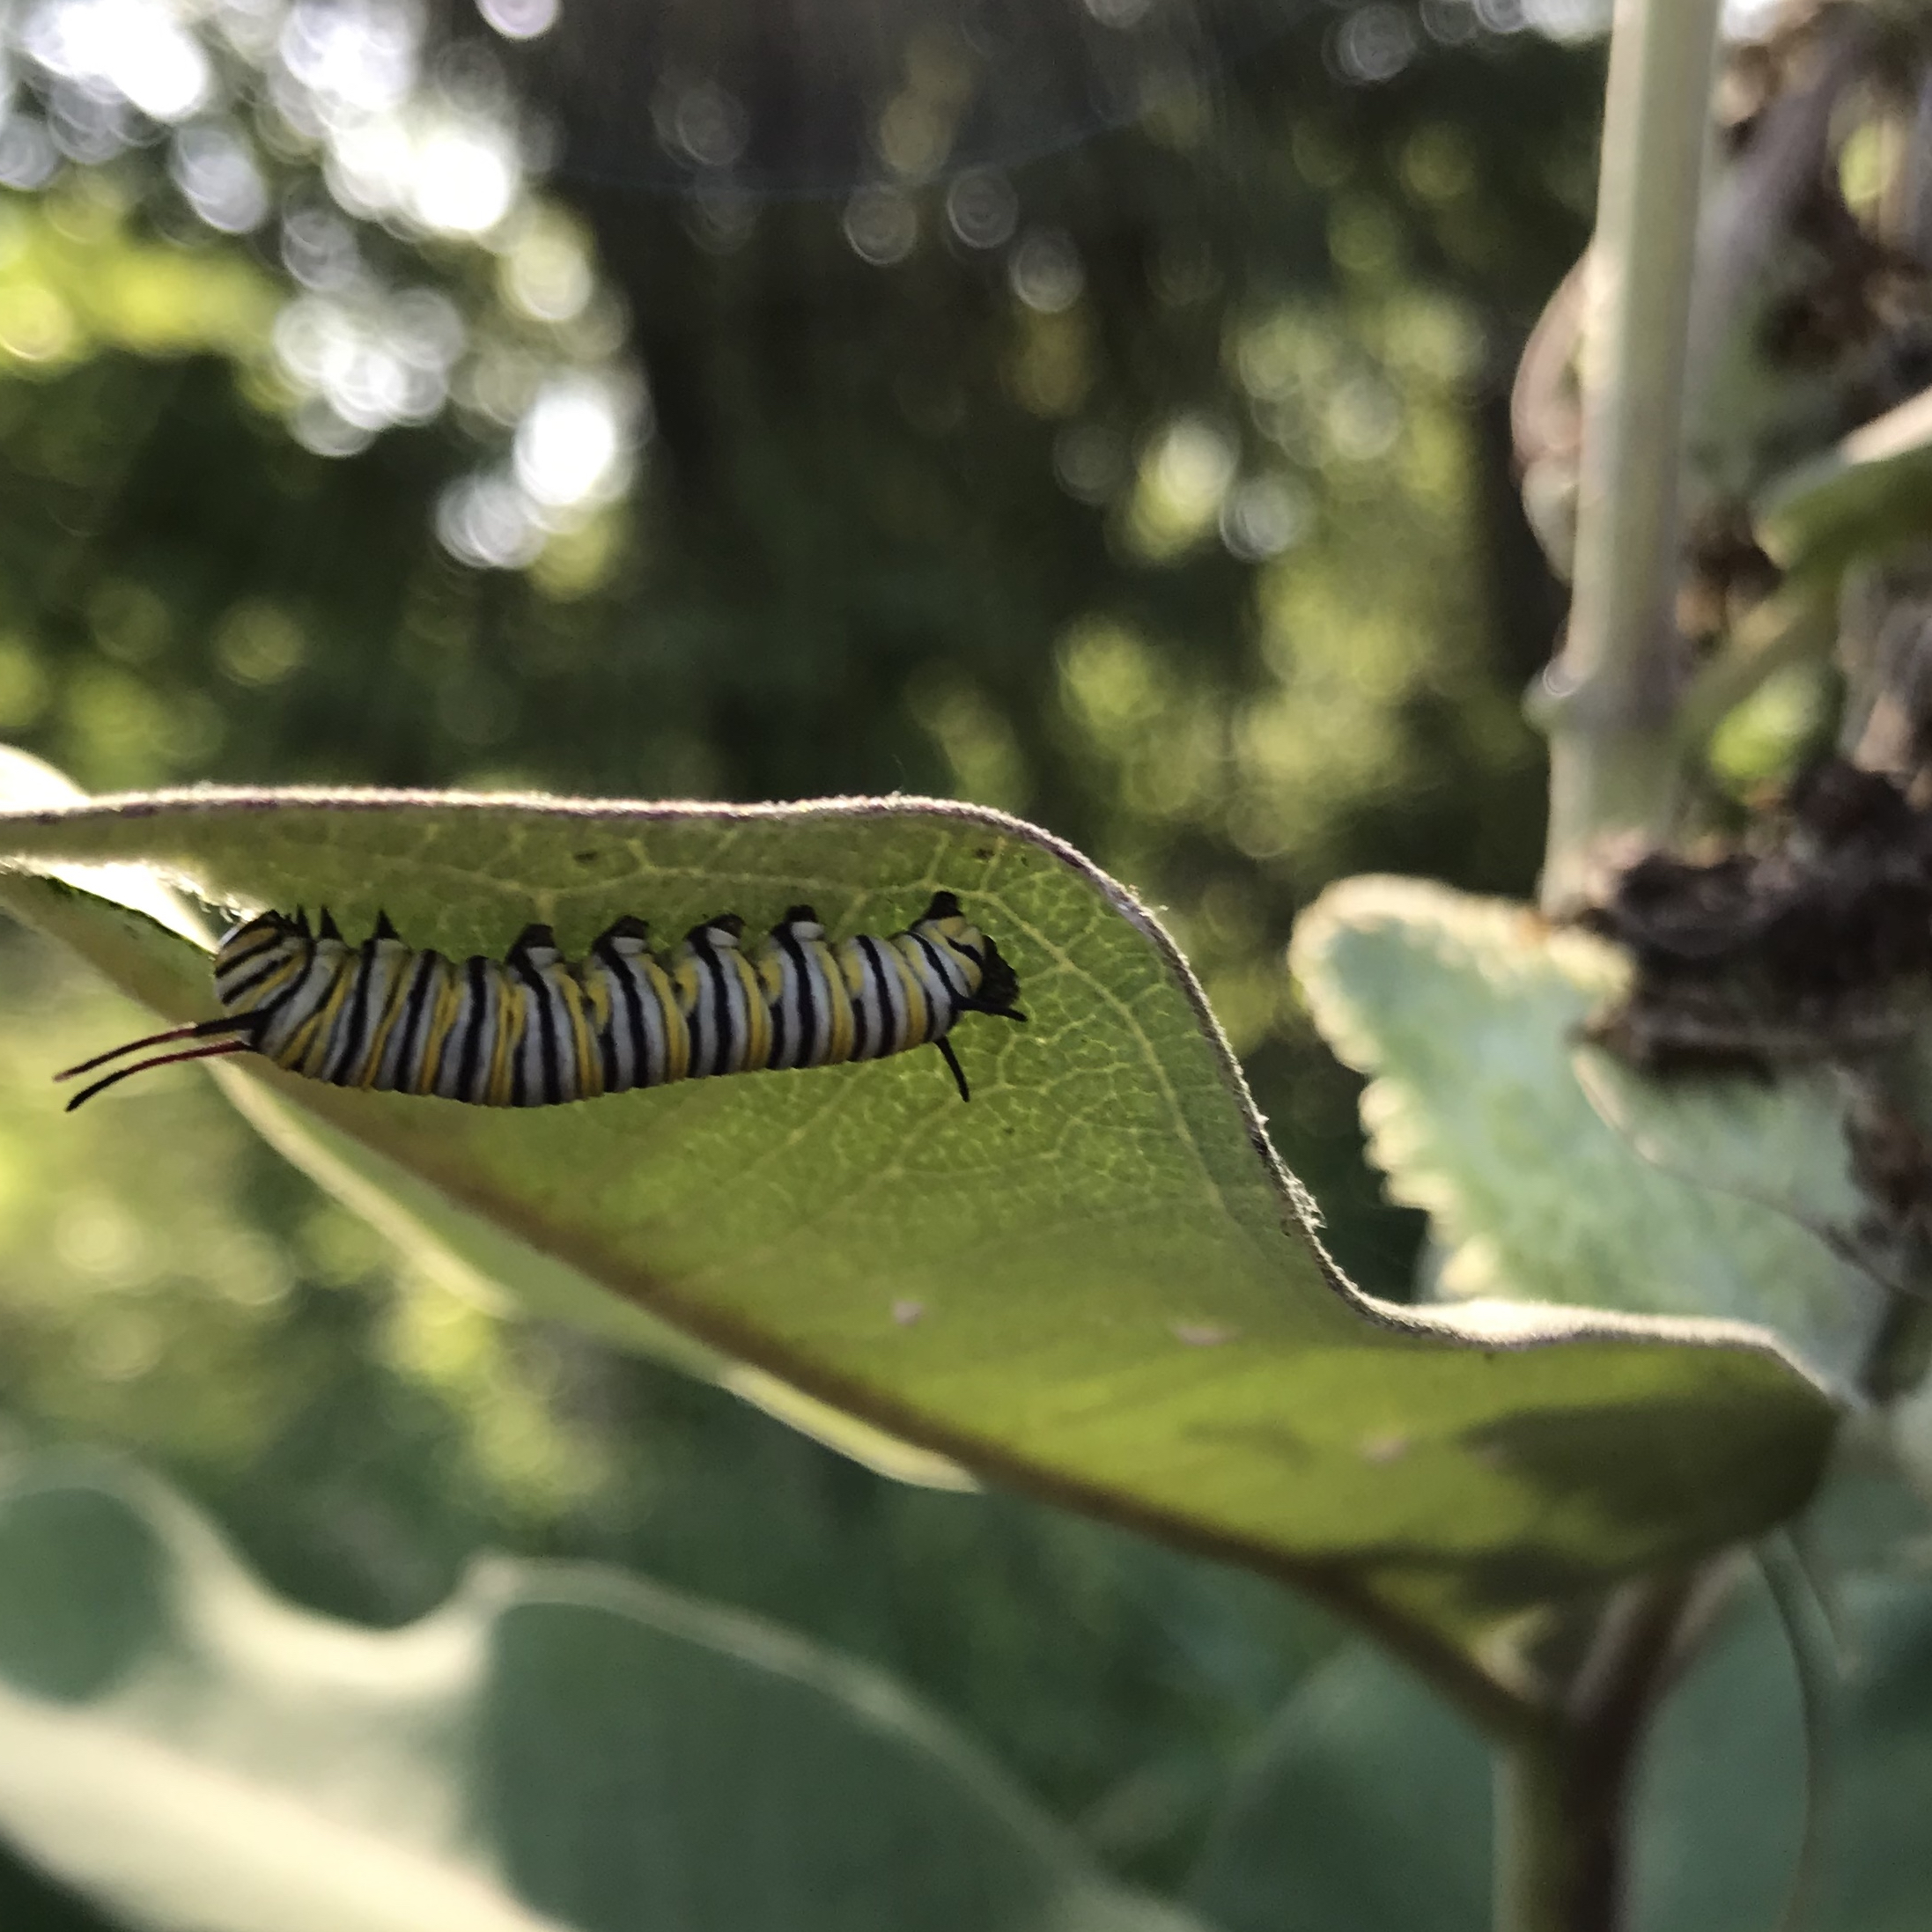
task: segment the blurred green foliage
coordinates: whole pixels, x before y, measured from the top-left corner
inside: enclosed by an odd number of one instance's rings
[[[77,985],[49,948],[18,939],[0,952],[0,993],[11,1021],[0,1064],[0,1142],[12,1184],[0,1210],[0,1397],[26,1441],[82,1440],[122,1447],[173,1473],[207,1502],[270,1584],[328,1612],[389,1626],[434,1608],[478,1547],[603,1560],[766,1615],[887,1667],[962,1717],[1108,1858],[1145,1877],[1174,1876],[1215,1793],[1228,1750],[1327,1641],[1324,1621],[1265,1584],[1011,1499],[908,1489],[881,1480],[708,1387],[553,1332],[501,1322],[429,1283],[397,1279],[372,1235],[267,1151],[210,1088],[156,1084],[122,1110],[90,1109],[44,1133],[50,1071],[137,1020],[127,1003]]]
[[[1331,876],[1372,867],[1521,891],[1537,861],[1542,769],[1516,695],[1545,653],[1558,607],[1508,483],[1504,391],[1528,321],[1580,244],[1589,192],[1596,56],[1523,33],[1433,42],[1381,85],[1338,78],[1322,9],[1232,62],[1213,88],[1012,172],[1014,245],[968,247],[948,225],[947,182],[916,188],[917,247],[884,266],[854,252],[837,204],[649,195],[609,181],[562,184],[621,304],[655,424],[632,498],[502,571],[459,564],[436,537],[434,505],[490,429],[448,417],[333,458],[291,438],[288,395],[262,376],[262,330],[294,294],[273,236],[212,236],[129,190],[147,151],[62,173],[0,208],[0,728],[98,789],[203,779],[493,784],[744,798],[903,787],[1018,808],[1078,841],[1169,911],[1353,1270],[1390,1282],[1414,1248],[1416,1219],[1384,1209],[1361,1162],[1355,1091],[1286,1000],[1279,955],[1295,911]],[[157,1463],[210,1506],[271,1584],[333,1613],[395,1623],[426,1609],[477,1545],[605,1559],[759,1611],[887,1666],[961,1718],[1112,1864],[1157,1884],[1187,1869],[1232,1756],[1328,1641],[1315,1619],[1258,1584],[1008,1499],[906,1492],[839,1461],[714,1390],[490,1317],[412,1282],[187,1075],[59,1122],[43,1076],[129,1019],[32,943],[0,950],[0,1393],[25,1437],[107,1441]],[[425,261],[488,316],[519,274],[514,249],[454,273],[444,245],[359,222],[390,262]],[[512,71],[542,100],[542,64]]]

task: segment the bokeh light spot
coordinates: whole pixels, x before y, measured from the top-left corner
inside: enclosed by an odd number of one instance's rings
[[[849,198],[844,216],[843,229],[853,251],[864,260],[876,266],[889,266],[907,257],[917,242],[918,228],[917,211],[909,197],[896,189],[874,186],[859,188]]]
[[[571,376],[554,380],[541,389],[517,429],[514,451],[515,473],[519,483],[536,504],[557,509],[606,500],[622,487],[627,473],[629,451],[617,403],[608,384],[586,377]]]
[[[1024,237],[1009,259],[1008,272],[1013,291],[1028,307],[1043,313],[1058,313],[1072,306],[1079,299],[1085,286],[1085,271],[1071,238],[1058,229],[1034,229]]]
[[[0,349],[20,360],[35,363],[51,362],[65,358],[79,346],[79,333],[70,309],[54,291],[36,282],[24,282],[0,289]]]
[[[1014,234],[1018,217],[1018,200],[1006,175],[993,169],[974,169],[959,175],[948,187],[945,204],[948,225],[960,241],[970,248],[989,249],[1003,246]]]
[[[182,129],[174,138],[169,172],[185,198],[204,223],[221,232],[239,234],[251,232],[262,224],[269,210],[267,186],[250,151],[232,129],[219,125],[195,125]]]
[[[300,625],[283,608],[264,600],[248,600],[234,607],[222,621],[215,635],[215,654],[224,674],[236,682],[249,688],[265,688],[284,681],[300,667],[306,655],[306,641]]]
[[[558,0],[478,0],[478,11],[486,24],[505,39],[517,41],[536,39],[552,28],[559,16]]]

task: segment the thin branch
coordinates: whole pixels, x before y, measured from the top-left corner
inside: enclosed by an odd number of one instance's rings
[[[1821,1862],[1827,1796],[1840,1694],[1839,1647],[1829,1621],[1829,1611],[1797,1545],[1788,1536],[1773,1535],[1759,1547],[1759,1564],[1789,1645],[1799,1695],[1805,1747],[1803,1818],[1799,1848],[1777,1932],[1801,1932],[1807,1921]]]
[[[1596,225],[1589,258],[1574,598],[1563,653],[1546,676],[1552,739],[1551,815],[1542,896],[1545,909],[1560,910],[1580,895],[1590,848],[1604,833],[1661,830],[1672,806],[1678,756],[1670,721],[1676,697],[1678,641],[1672,611],[1678,561],[1678,485],[1683,442],[1684,387],[1713,70],[1722,0],[1619,0],[1614,16]]]

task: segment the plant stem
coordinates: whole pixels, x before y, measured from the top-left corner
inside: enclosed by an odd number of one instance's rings
[[[1686,1653],[1726,1593],[1736,1566],[1722,1557],[1696,1570],[1659,1573],[1626,1584],[1587,1621],[1589,1642],[1568,1675],[1566,1689],[1535,1726],[1492,1737],[1496,1762],[1496,1839],[1493,1879],[1494,1932],[1617,1932],[1623,1921],[1631,1783],[1649,1720]]]
[[[1620,1922],[1625,1828],[1624,1766],[1602,1764],[1586,1736],[1565,1726],[1496,1748],[1496,1840],[1493,1883],[1495,1932],[1614,1932]]]
[[[1713,69],[1722,0],[1616,0],[1596,228],[1589,264],[1589,295],[1583,334],[1583,417],[1573,608],[1562,653],[1546,675],[1544,711],[1551,721],[1551,810],[1542,896],[1545,909],[1560,910],[1579,896],[1590,845],[1605,833],[1662,831],[1673,805],[1680,754],[1671,726],[1678,667],[1672,607],[1678,564],[1678,491],[1685,367]]]

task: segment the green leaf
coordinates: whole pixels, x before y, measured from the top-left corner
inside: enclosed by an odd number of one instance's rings
[[[515,1113],[273,1079],[278,1092],[515,1235],[735,1359],[968,1468],[1300,1582],[1470,1687],[1468,1657],[1520,1609],[1745,1536],[1803,1503],[1832,1432],[1832,1406],[1760,1334],[1538,1309],[1416,1312],[1359,1298],[1324,1262],[1195,984],[1160,928],[1128,895],[1045,834],[984,811],[902,800],[744,809],[351,794],[190,793],[0,817],[0,849],[36,866],[148,862],[218,904],[329,905],[352,931],[387,910],[412,940],[454,954],[497,950],[529,918],[549,920],[572,949],[626,909],[667,932],[730,904],[757,927],[808,895],[839,931],[896,926],[940,883],[959,890],[1017,964],[1030,1026],[960,1029],[975,1099],[962,1107],[933,1058],[716,1081]],[[8,898],[167,1014],[209,1010],[205,961],[150,924],[18,876]]]
[[[1883,1292],[1862,1271],[1847,1265],[1786,1209],[1827,1183],[1806,1173],[1804,1136],[1818,1121],[1797,1094],[1755,1097],[1737,1083],[1680,1096],[1613,1075],[1592,1055],[1606,1091],[1614,1083],[1624,1130],[1603,1117],[1578,1078],[1574,1061],[1582,1022],[1623,987],[1626,970],[1616,950],[1577,931],[1552,931],[1527,908],[1412,881],[1359,878],[1331,889],[1302,916],[1291,956],[1318,1026],[1340,1057],[1372,1078],[1361,1105],[1372,1150],[1396,1199],[1427,1209],[1445,1256],[1437,1285],[1447,1296],[1535,1298],[1653,1313],[1704,1314],[1774,1327],[1823,1375],[1847,1383],[1865,1360],[1884,1313]],[[1665,1146],[1664,1123],[1675,1123],[1676,1145]]]
[[[1903,1253],[1859,1180],[1846,1127],[1850,1090],[1828,1067],[1781,1068],[1773,1078],[1707,1075],[1661,1080],[1646,1076],[1604,1050],[1585,1044],[1573,1055],[1576,1078],[1599,1114],[1641,1158],[1662,1173],[1772,1214],[1803,1231],[1781,1267],[1763,1278],[1775,1320],[1822,1366],[1851,1380],[1865,1361],[1884,1315],[1886,1287],[1911,1293]],[[1835,1270],[1803,1265],[1817,1254],[1838,1258]]]
[[[1922,1803],[1932,1769],[1932,1604],[1923,1582],[1862,1577],[1848,1585],[1840,1605],[1854,1663],[1826,1759],[1811,1767],[1789,1637],[1767,1590],[1752,1579],[1655,1719],[1640,1765],[1633,1806],[1630,1924],[1633,1932],[1761,1932],[1774,1925],[1799,1874],[1810,1777],[1821,1810],[1809,1911],[1797,1923],[1836,1932],[1883,1932],[1922,1923],[1932,1872]],[[1331,1659],[1287,1705],[1235,1788],[1187,1897],[1228,1932],[1480,1932],[1489,1923],[1487,1858],[1493,1832],[1488,1755],[1480,1735],[1431,1700],[1414,1678],[1360,1646]]]
[[[0,1490],[0,1830],[38,1862],[136,1927],[199,1932],[534,1932],[566,1926],[587,1932],[749,1932],[901,1925],[946,1932],[1186,1932],[1191,1919],[1101,1879],[1054,1826],[969,1746],[888,1679],[757,1620],[596,1567],[485,1563],[442,1610],[409,1629],[379,1633],[326,1621],[270,1597],[231,1559],[208,1525],[154,1483],[108,1464],[52,1456],[15,1463]]]
[[[958,1490],[976,1487],[972,1477],[950,1459],[898,1439],[746,1363],[732,1361],[637,1303],[611,1294],[583,1272],[469,1211],[404,1167],[318,1117],[305,1114],[262,1082],[220,1066],[210,1071],[237,1109],[271,1146],[349,1208],[365,1218],[433,1278],[484,1305],[511,1303],[527,1315],[569,1324],[598,1338],[712,1381],[816,1440],[882,1474],[910,1484]]]
[[[1754,507],[1753,524],[1759,543],[1788,573],[1830,576],[1861,557],[1879,555],[1921,542],[1932,512],[1932,390],[1914,396],[1844,437],[1833,448],[1790,469],[1764,488]]]
[[[1357,1644],[1338,1653],[1309,1675],[1267,1729],[1234,1783],[1186,1896],[1224,1932],[1483,1932],[1488,1924],[1492,1840],[1489,1753],[1481,1736],[1380,1651]]]
[[[973,1488],[973,1479],[951,1460],[900,1440],[796,1389],[752,1364],[731,1361],[637,1303],[611,1294],[568,1263],[535,1249],[455,1201],[372,1147],[291,1105],[263,1084],[218,1066],[210,1069],[236,1109],[277,1152],[391,1240],[418,1269],[475,1302],[501,1304],[507,1296],[527,1315],[569,1323],[599,1338],[713,1382],[865,1465],[906,1483],[954,1489]],[[53,878],[144,913],[169,930],[203,946],[212,942],[206,922],[144,866],[61,868]],[[0,801],[11,807],[71,805],[87,798],[62,772],[16,748],[0,746]],[[21,878],[12,885],[17,911],[45,882]]]
[[[1235,1786],[1187,1898],[1228,1932],[1482,1932],[1490,1922],[1490,1853],[1494,1833],[1489,1751],[1480,1735],[1431,1699],[1420,1683],[1372,1650],[1356,1646],[1327,1662],[1283,1709]],[[1775,1924],[1796,1855],[1803,1812],[1804,1744],[1783,1632],[1765,1593],[1755,1589],[1661,1712],[1640,1768],[1631,1840],[1633,1932],[1760,1932]],[[1888,1921],[1818,1919],[1837,1932],[1873,1932]]]

